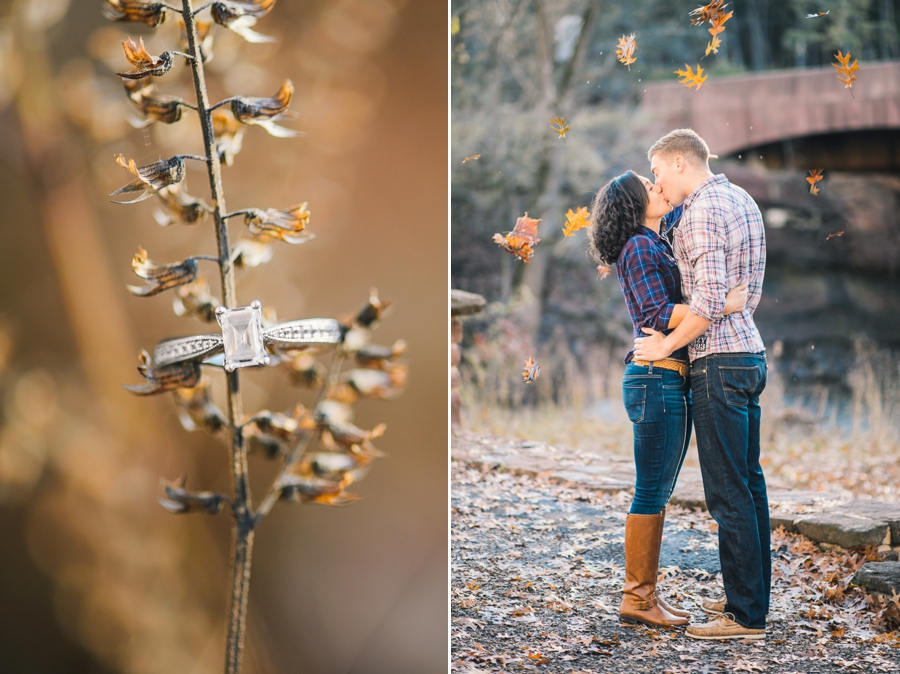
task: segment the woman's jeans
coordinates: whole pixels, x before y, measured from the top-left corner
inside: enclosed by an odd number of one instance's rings
[[[760,411],[759,397],[766,385],[767,369],[765,353],[717,353],[695,360],[691,366],[691,383],[699,457],[707,507],[718,525],[719,556],[727,602],[724,610],[733,614],[740,625],[755,629],[764,629],[769,605],[771,574],[770,531],[766,485],[760,462]]]
[[[691,393],[689,380],[674,371],[651,366],[640,366],[629,363],[626,367],[623,383],[623,398],[628,415],[633,424],[636,474],[635,494],[629,514],[658,514],[664,510],[674,488],[686,454],[691,432]]]

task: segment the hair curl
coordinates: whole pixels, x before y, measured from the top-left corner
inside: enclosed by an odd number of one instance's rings
[[[627,242],[644,223],[649,202],[646,186],[632,170],[627,172],[611,180],[598,191],[592,204],[590,236],[590,253],[595,260],[605,265],[613,265]]]

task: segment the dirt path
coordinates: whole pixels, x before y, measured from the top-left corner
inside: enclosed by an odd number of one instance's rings
[[[688,639],[682,629],[666,630],[619,626],[617,612],[623,577],[623,525],[631,495],[621,490],[604,491],[554,482],[539,474],[516,475],[455,459],[452,463],[452,542],[451,652],[453,672],[515,672],[525,670],[566,673],[648,672],[677,674],[736,671],[786,673],[900,671],[900,632],[890,630],[900,626],[900,599],[876,598],[849,584],[850,577],[874,550],[824,549],[801,536],[773,531],[773,591],[767,638],[760,642],[707,642]],[[699,600],[721,593],[715,525],[708,513],[669,508],[661,558],[661,589],[666,597],[693,612],[695,621],[703,621]]]

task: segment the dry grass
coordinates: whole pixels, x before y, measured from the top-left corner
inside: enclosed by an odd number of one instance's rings
[[[855,363],[848,381],[852,393],[838,405],[835,392],[821,386],[804,406],[788,401],[777,358],[770,358],[769,381],[763,397],[762,460],[768,479],[806,489],[849,493],[891,501],[900,501],[900,360],[888,351],[860,341],[855,348]],[[578,360],[565,348],[556,347],[536,356],[542,366],[542,378],[527,386],[513,374],[521,370],[516,345],[486,336],[464,353],[463,376],[464,421],[473,431],[514,436],[583,450],[628,455],[632,452],[632,428],[623,408],[619,386],[624,368],[617,352],[598,345]],[[696,444],[693,438],[686,465],[697,465]],[[498,335],[503,335],[502,320]]]

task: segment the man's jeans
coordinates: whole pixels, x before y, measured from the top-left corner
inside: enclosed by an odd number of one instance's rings
[[[719,353],[697,359],[691,365],[691,384],[695,430],[707,506],[718,527],[720,563],[727,600],[725,611],[733,614],[737,623],[747,628],[760,629],[765,627],[770,595],[771,567],[769,515],[765,480],[760,464],[760,412],[759,397],[766,385],[767,369],[765,353]]]
[[[656,367],[627,364],[623,383],[623,399],[629,418],[633,422],[636,475],[635,493],[629,514],[658,514],[664,510],[673,490],[685,457],[691,433],[691,394],[688,380],[674,371]]]

